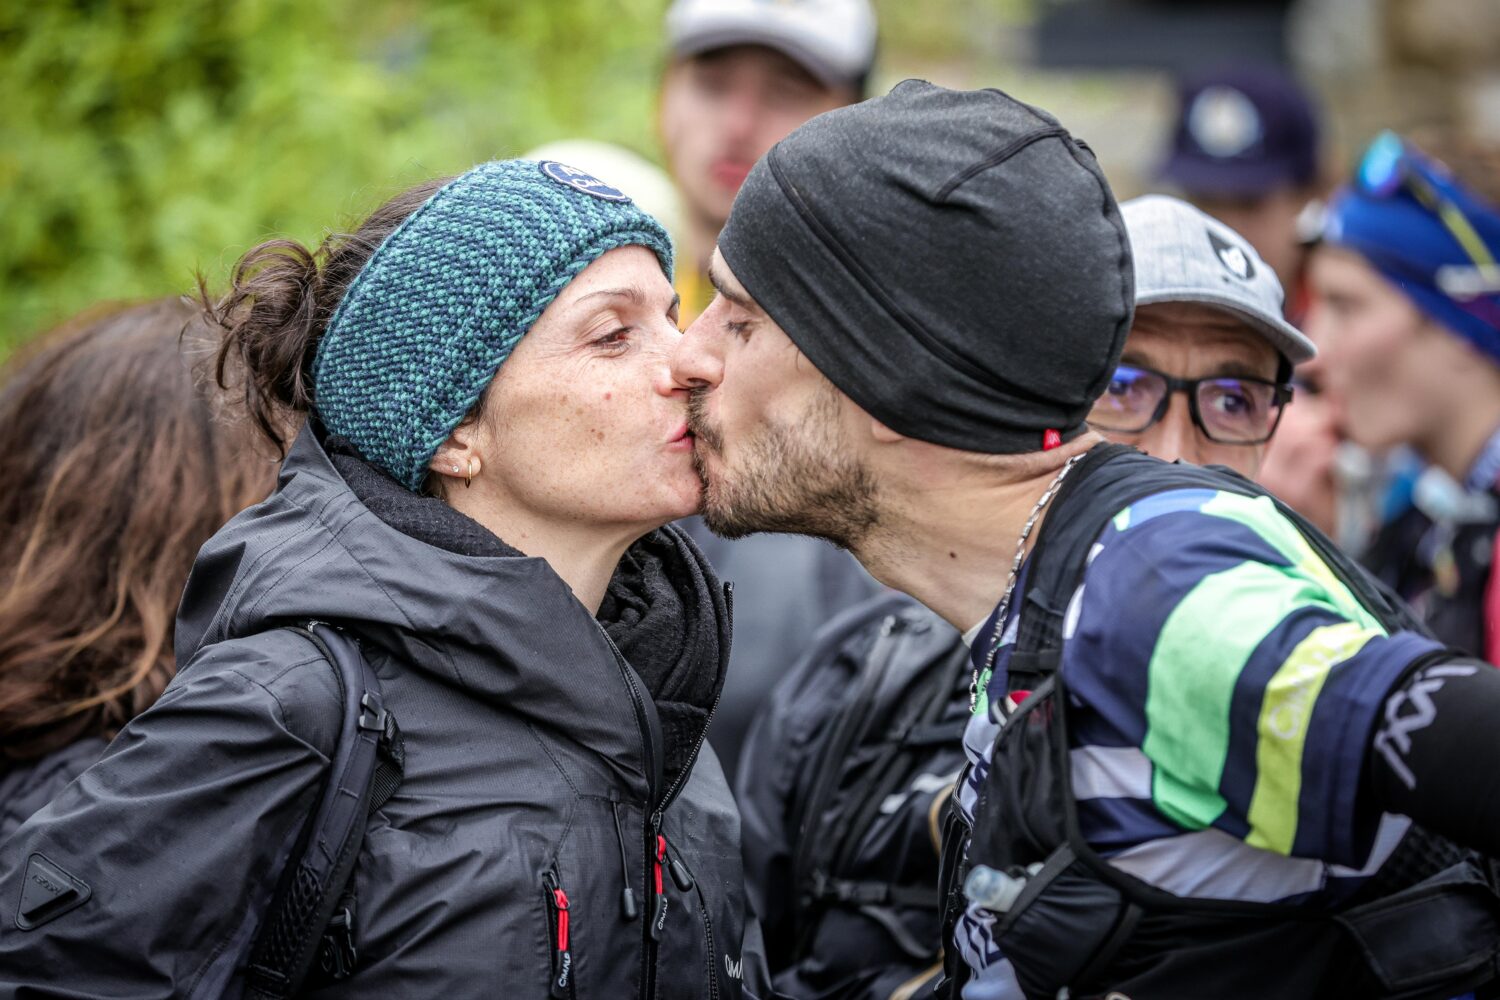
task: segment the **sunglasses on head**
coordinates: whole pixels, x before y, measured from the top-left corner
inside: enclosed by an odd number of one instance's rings
[[[1355,175],[1356,187],[1369,197],[1387,199],[1405,191],[1432,213],[1453,237],[1470,261],[1472,265],[1444,265],[1437,270],[1435,280],[1439,289],[1454,300],[1467,300],[1500,292],[1500,267],[1467,215],[1452,196],[1444,191],[1452,183],[1438,165],[1395,133],[1388,130],[1379,134],[1364,154]]]

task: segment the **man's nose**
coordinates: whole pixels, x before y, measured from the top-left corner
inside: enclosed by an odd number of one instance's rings
[[[676,345],[670,361],[672,379],[677,387],[687,389],[716,388],[723,380],[723,358],[707,321],[708,310],[690,325]]]
[[[1140,447],[1150,455],[1168,461],[1181,460],[1199,465],[1206,442],[1202,433],[1192,421],[1189,400],[1181,393],[1174,393],[1169,401],[1168,409],[1160,421],[1148,430],[1140,442]]]

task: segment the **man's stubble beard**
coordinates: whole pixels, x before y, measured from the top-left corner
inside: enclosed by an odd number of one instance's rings
[[[825,384],[799,419],[791,424],[769,423],[756,427],[737,447],[738,461],[732,473],[723,468],[723,440],[719,429],[710,423],[704,411],[704,390],[695,390],[690,398],[689,425],[697,439],[693,461],[704,486],[702,516],[711,531],[730,540],[761,532],[802,534],[825,539],[842,548],[855,549],[880,522],[876,480],[850,447],[841,429],[838,390]],[[703,453],[704,448],[720,457],[720,470],[711,473]]]

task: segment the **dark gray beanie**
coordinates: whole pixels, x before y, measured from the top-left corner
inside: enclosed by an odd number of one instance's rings
[[[1084,419],[1112,372],[1131,324],[1134,292],[1130,244],[1113,195],[1093,156],[1049,115],[995,90],[953,91],[910,79],[885,96],[816,117],[778,144],[751,171],[717,244],[734,275],[822,373],[863,408],[899,434],[964,450],[1001,454],[1041,450],[1050,429],[1064,441],[1082,432]]]

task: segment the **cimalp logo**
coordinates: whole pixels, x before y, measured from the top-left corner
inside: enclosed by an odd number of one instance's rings
[[[1247,281],[1253,278],[1255,274],[1254,266],[1249,256],[1244,249],[1223,239],[1211,230],[1205,230],[1218,259],[1224,268],[1241,281]]]
[[[628,195],[586,172],[556,161],[544,161],[540,163],[541,172],[554,182],[605,201],[616,202],[627,202],[632,201]]]
[[[724,963],[727,975],[731,978],[737,980],[742,980],[742,969],[743,959],[734,960],[726,953],[724,956]]]

